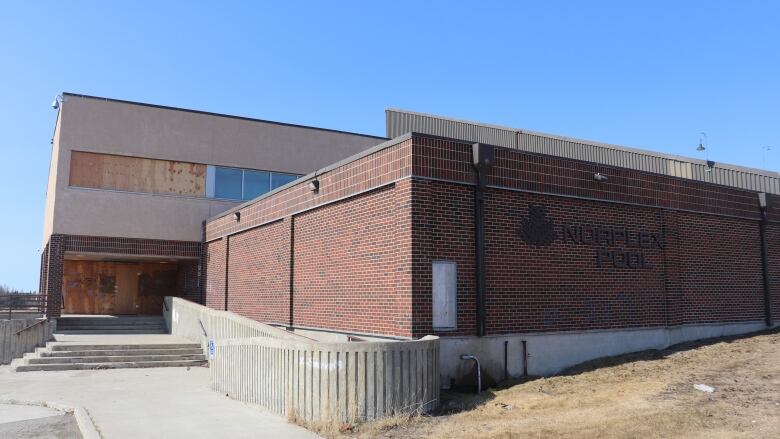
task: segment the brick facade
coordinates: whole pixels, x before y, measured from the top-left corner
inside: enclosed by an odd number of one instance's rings
[[[290,316],[290,264],[290,219],[286,218],[230,237],[229,260],[230,260],[228,277],[230,286],[229,291],[228,310],[259,321],[288,325]]]
[[[485,192],[486,292],[487,334],[667,326],[763,320],[764,310],[759,231],[760,212],[755,192],[690,180],[498,148]],[[431,263],[436,260],[457,261],[458,328],[440,335],[475,335],[476,329],[474,207],[475,179],[469,143],[414,134],[319,174],[320,190],[313,193],[304,181],[241,207],[240,222],[228,214],[206,223],[206,304],[224,309],[227,269],[227,308],[262,321],[351,332],[414,337],[433,333],[431,311]],[[775,317],[780,314],[780,199],[770,196],[768,236]],[[593,180],[596,172],[609,176],[605,183]]]
[[[351,199],[295,216],[295,228],[293,325],[307,327],[320,327],[355,332],[405,336],[412,332],[412,306],[408,286],[398,285],[405,275],[399,262],[400,252],[409,246],[398,234],[396,224],[406,220],[408,207],[401,208],[396,197],[399,190],[392,184]]]
[[[202,254],[202,242],[141,239],[129,238],[52,234],[42,253],[41,284],[41,292],[48,295],[47,302],[47,317],[60,317],[62,307],[63,267],[67,252],[84,255],[95,253],[103,255],[130,256],[149,256],[191,259],[179,262],[179,284],[181,296],[199,303],[202,296],[201,286],[200,261]]]
[[[209,242],[204,245],[204,251],[205,283],[205,305],[213,309],[226,310],[225,296],[226,278],[227,237],[215,241]]]
[[[772,302],[771,301],[773,319],[776,322],[780,321],[780,224],[774,223],[768,225],[767,230],[768,254],[768,262]]]

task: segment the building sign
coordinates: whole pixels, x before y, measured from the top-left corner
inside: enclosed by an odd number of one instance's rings
[[[520,233],[521,237],[526,244],[536,246],[548,246],[557,240],[561,240],[566,244],[582,245],[595,247],[595,258],[597,267],[607,267],[637,269],[645,269],[652,268],[645,255],[646,250],[664,249],[663,237],[660,232],[633,229],[623,226],[611,226],[597,225],[575,222],[563,224],[557,229],[552,220],[547,218],[545,206],[537,205],[530,205],[528,217],[522,220]]]

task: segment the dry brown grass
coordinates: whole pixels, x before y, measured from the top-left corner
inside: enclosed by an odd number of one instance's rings
[[[566,375],[523,382],[502,390],[491,390],[479,396],[459,395],[444,405],[455,413],[433,416],[403,416],[357,426],[347,432],[339,431],[335,436],[399,438],[572,438],[780,438],[780,335],[777,331],[738,339],[724,339],[686,345],[662,352],[647,352],[592,362],[568,371]],[[717,389],[711,395],[692,388],[695,383],[709,384]]]

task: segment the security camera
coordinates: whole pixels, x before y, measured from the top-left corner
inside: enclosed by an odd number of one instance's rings
[[[595,173],[594,176],[594,180],[595,180],[599,182],[603,182],[608,180],[608,176],[605,175],[600,173]]]

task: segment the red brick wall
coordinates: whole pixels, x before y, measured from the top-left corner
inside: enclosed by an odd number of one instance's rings
[[[492,334],[512,332],[597,329],[758,320],[763,319],[763,298],[757,221],[541,195],[497,189],[487,189],[485,201],[486,272],[486,300],[487,332]],[[414,181],[415,211],[415,296],[430,298],[430,270],[432,260],[455,260],[458,264],[458,330],[441,334],[475,334],[473,187],[444,182]],[[602,245],[578,243],[566,239],[564,225],[596,226],[605,230],[626,229],[635,246],[640,232],[662,236],[660,249],[649,241],[647,246],[635,248],[614,237],[610,246],[605,235]],[[548,245],[533,245],[523,241],[523,220],[529,217],[529,206],[542,206],[556,236]],[[613,260],[604,259],[598,266],[598,249],[622,252],[626,250],[642,252],[645,268],[616,267]],[[430,333],[430,304],[420,304],[419,335]]]
[[[754,221],[679,212],[679,230],[680,284],[682,293],[681,308],[683,323],[730,322],[752,320],[762,320],[764,316],[764,301],[759,226],[758,221]]]
[[[326,203],[336,201],[363,191],[370,190],[393,182],[409,175],[411,171],[411,139],[400,141],[372,154],[365,155],[317,176],[320,183],[320,191],[312,192],[308,186],[309,180],[301,179],[295,184],[285,190],[269,194],[238,210],[241,215],[241,222],[234,221],[229,211],[222,216],[206,223],[205,230],[205,240],[210,241],[246,228],[266,223]]]
[[[767,227],[768,258],[768,262],[772,299],[772,313],[775,323],[780,323],[780,223],[770,223]]]
[[[327,328],[348,331],[404,336],[411,336],[412,316],[410,291],[404,286],[405,279],[404,266],[399,263],[409,245],[409,236],[399,236],[398,224],[408,220],[408,203],[399,206],[398,189],[392,185],[295,216],[294,289],[293,305],[295,326]]]
[[[447,331],[449,335],[463,334],[470,335],[476,332],[475,272],[474,215],[474,187],[427,180],[412,180],[413,215],[413,276],[415,315],[415,336],[433,333],[432,324],[432,261],[437,260],[448,260],[457,262],[457,304],[458,326],[457,331]]]
[[[221,239],[204,244],[204,260],[203,264],[205,268],[205,305],[211,308],[221,310],[225,310],[225,290],[226,246],[227,238]]]
[[[202,251],[202,246],[201,242],[130,238],[74,235],[61,235],[66,237],[65,241],[66,251],[91,253],[92,252],[128,255],[143,255],[200,258]]]
[[[256,320],[268,323],[289,324],[290,310],[289,294],[290,274],[290,222],[289,218],[231,236],[229,254],[229,273],[228,310]]]
[[[47,244],[44,250],[45,255],[43,259],[46,264],[42,277],[43,281],[43,288],[42,293],[47,294],[47,304],[46,311],[47,317],[59,317],[61,314],[63,301],[62,296],[64,262],[66,235],[51,235]]]
[[[179,286],[179,296],[185,299],[197,303],[201,303],[203,299],[201,268],[200,261],[178,261],[177,285]]]
[[[662,250],[655,248],[634,249],[625,244],[625,240],[611,236],[604,236],[600,244],[575,242],[563,227],[569,226],[584,234],[582,241],[589,240],[594,226],[609,233],[622,229],[630,236],[640,232],[661,233],[660,211],[654,209],[612,205],[573,199],[564,199],[503,190],[489,190],[486,197],[486,240],[487,324],[489,333],[608,328],[665,325],[664,270]],[[523,241],[523,221],[528,220],[530,207],[544,210],[555,236],[549,244],[534,245]],[[637,251],[628,258],[634,258],[640,251],[644,256],[644,268],[615,267],[615,259],[623,266],[626,251]],[[599,264],[598,257],[599,251],[613,251],[621,256],[604,256]],[[633,265],[641,265],[636,258]]]
[[[487,185],[527,191],[603,200],[674,209],[681,209],[759,219],[758,200],[755,192],[693,180],[634,170],[503,148],[496,148],[494,165],[487,178]],[[470,183],[475,183],[475,174],[472,168],[471,143],[444,139],[417,136],[413,138],[414,164],[414,175]],[[606,182],[596,181],[593,177],[596,172],[609,176]]]
[[[498,150],[486,193],[487,333],[652,326],[763,319],[763,311],[757,198],[754,192],[677,178],[504,149]],[[280,321],[288,296],[268,294],[285,289],[284,255],[288,244],[282,231],[294,216],[293,325],[357,332],[420,336],[431,333],[431,261],[440,259],[458,262],[458,330],[446,334],[475,334],[474,176],[469,143],[419,136],[322,173],[320,193],[311,192],[302,183],[243,207],[241,223],[224,216],[206,225],[208,240],[231,234],[231,294],[237,301],[230,309],[263,321]],[[207,243],[207,304],[219,308],[224,307],[224,241]],[[542,208],[556,236],[549,242],[533,242],[523,231],[532,209]],[[566,233],[578,228],[604,230],[603,243],[575,242]],[[773,277],[780,280],[780,226],[774,225],[770,237]],[[281,218],[278,231],[269,225],[243,232],[245,228]],[[610,176],[606,183],[593,180],[596,171]],[[780,218],[774,206],[769,219]],[[241,252],[234,258],[234,241]],[[280,250],[275,259],[269,246]],[[633,238],[626,242],[621,230]]]

